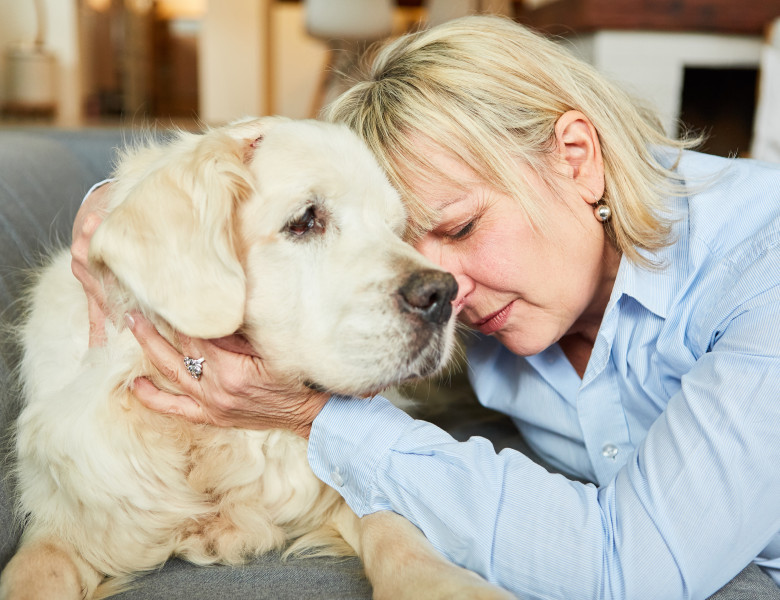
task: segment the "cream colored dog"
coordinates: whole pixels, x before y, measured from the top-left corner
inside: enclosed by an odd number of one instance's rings
[[[128,310],[141,310],[173,345],[176,331],[200,339],[241,332],[264,359],[269,371],[294,383],[353,396],[436,371],[449,358],[455,320],[450,305],[457,288],[451,276],[432,266],[400,239],[406,219],[401,201],[363,144],[343,126],[269,118],[238,123],[200,135],[182,133],[166,144],[151,143],[126,153],[111,189],[110,211],[92,239],[89,259],[105,273],[106,298],[118,317]],[[415,527],[397,515],[383,512],[358,520],[338,494],[319,481],[308,467],[305,440],[284,430],[252,431],[199,425],[144,409],[127,388],[136,377],[147,376],[159,387],[175,392],[169,380],[151,366],[128,330],[109,327],[106,347],[88,349],[88,310],[83,291],[71,272],[69,252],[64,251],[43,271],[33,291],[29,318],[23,330],[25,406],[18,421],[17,442],[21,513],[28,519],[20,548],[1,576],[0,598],[102,598],[125,586],[133,575],[159,566],[174,554],[198,564],[238,564],[258,554],[277,548],[360,554],[377,598],[509,598],[477,576],[443,560]]]

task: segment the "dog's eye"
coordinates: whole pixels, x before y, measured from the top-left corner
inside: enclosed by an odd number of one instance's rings
[[[286,227],[287,231],[295,236],[299,237],[313,231],[320,232],[324,231],[324,223],[318,217],[317,211],[314,206],[310,206],[301,216],[289,222]]]
[[[288,231],[299,236],[306,233],[315,227],[316,219],[315,212],[313,207],[309,207],[300,218],[295,219],[288,224]]]

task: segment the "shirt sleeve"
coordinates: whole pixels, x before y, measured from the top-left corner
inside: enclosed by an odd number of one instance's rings
[[[82,199],[81,204],[83,204],[90,195],[97,189],[101,187],[106,184],[113,182],[115,180],[112,178],[107,178],[92,185],[90,189],[86,193]]]
[[[706,598],[730,580],[763,549],[780,529],[780,436],[776,435],[780,416],[780,299],[776,288],[743,305],[715,335],[711,347],[682,378],[682,386],[632,456],[610,483],[598,488],[551,474],[512,449],[496,453],[488,441],[476,437],[461,444],[433,425],[411,419],[379,396],[368,402],[334,396],[314,423],[309,445],[310,463],[319,477],[337,489],[359,515],[387,508],[398,512],[420,527],[432,543],[450,559],[525,598]]]

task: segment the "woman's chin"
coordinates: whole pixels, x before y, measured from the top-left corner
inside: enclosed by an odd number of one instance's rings
[[[541,335],[535,332],[527,332],[514,331],[507,329],[495,333],[494,337],[511,352],[520,356],[531,356],[544,351],[556,342],[558,338],[551,336]]]

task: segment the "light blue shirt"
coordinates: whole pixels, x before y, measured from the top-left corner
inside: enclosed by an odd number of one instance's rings
[[[309,461],[319,478],[337,489],[359,515],[389,508],[412,520],[446,556],[525,598],[589,598],[644,599],[707,598],[754,560],[780,582],[780,184],[780,168],[749,161],[734,161],[688,152],[678,169],[693,185],[719,177],[696,194],[668,200],[676,212],[675,243],[658,254],[667,268],[647,271],[623,259],[584,377],[580,379],[557,345],[531,358],[515,356],[491,337],[480,337],[468,350],[470,374],[479,402],[511,416],[531,447],[554,466],[595,483],[586,485],[549,472],[509,448],[496,454],[490,442],[477,437],[461,444],[431,424],[413,420],[379,396],[367,401],[333,397],[315,421],[309,443]]]

